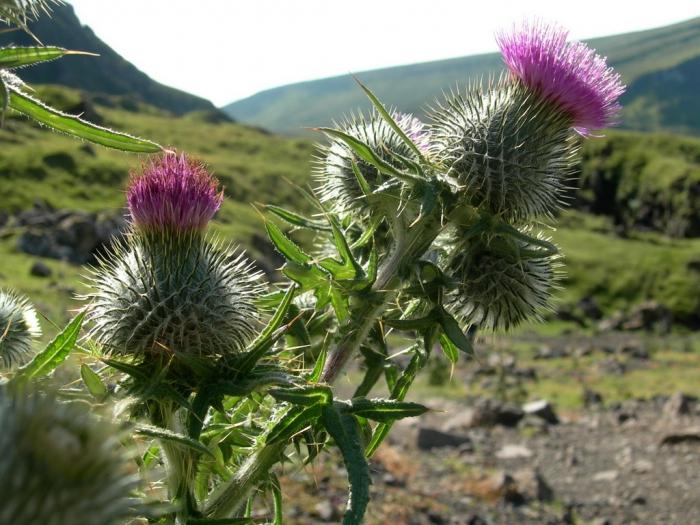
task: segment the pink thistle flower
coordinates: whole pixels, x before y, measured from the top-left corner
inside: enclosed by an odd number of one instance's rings
[[[220,207],[223,199],[223,192],[218,189],[218,180],[211,175],[202,163],[189,158],[184,154],[168,153],[143,167],[141,173],[132,173],[127,192],[128,207],[136,229],[185,231],[202,230]]]
[[[618,74],[606,64],[606,60],[581,42],[567,42],[568,31],[561,27],[538,22],[530,23],[525,22],[511,32],[497,34],[497,41],[508,69],[526,86],[548,101],[557,106],[571,118],[573,128],[583,135],[590,135],[591,131],[615,124],[621,107],[618,101],[625,89]]]
[[[425,153],[429,150],[430,140],[428,129],[422,121],[411,114],[396,111],[392,112],[392,116],[396,123],[406,135],[418,148],[421,152]]]

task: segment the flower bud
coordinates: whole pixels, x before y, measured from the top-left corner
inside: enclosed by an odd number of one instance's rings
[[[187,358],[220,356],[243,349],[255,333],[257,314],[253,299],[261,292],[260,276],[242,254],[205,236],[203,229],[221,203],[221,194],[217,181],[200,165],[184,157],[167,156],[145,168],[143,173],[132,177],[127,194],[134,227],[122,243],[113,246],[111,253],[101,259],[90,278],[95,289],[88,297],[91,301],[88,312],[93,327],[90,333],[107,353],[134,355],[143,358],[163,356]]]
[[[506,234],[483,234],[473,237],[461,239],[458,232],[452,240],[453,251],[447,263],[447,273],[457,284],[456,289],[448,295],[447,302],[452,312],[467,324],[473,324],[485,329],[509,329],[528,319],[539,319],[540,313],[548,308],[548,301],[559,277],[560,256],[543,250],[539,244],[525,242],[525,236],[517,238]],[[549,241],[538,235],[537,241]]]
[[[34,341],[41,333],[36,311],[26,298],[7,291],[0,290],[0,369],[10,369],[25,363],[32,354],[32,345]]]
[[[0,459],[0,493],[4,496],[0,510],[0,523],[16,525],[52,524],[57,525],[120,525],[134,517],[140,507],[132,495],[139,483],[128,454],[119,442],[121,431],[108,421],[97,419],[84,408],[74,404],[61,403],[51,397],[32,392],[12,391],[6,387],[0,389],[0,443],[3,453]]]

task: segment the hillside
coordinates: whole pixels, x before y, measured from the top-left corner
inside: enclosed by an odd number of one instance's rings
[[[95,94],[122,95],[138,99],[161,109],[167,110],[179,115],[194,110],[215,111],[213,104],[209,101],[156,82],[123,58],[96,36],[90,28],[81,24],[72,6],[64,5],[53,9],[51,17],[42,16],[35,22],[29,24],[31,31],[47,45],[56,45],[71,49],[96,53],[100,57],[73,56],[22,71],[22,80],[32,84],[42,84],[51,83],[82,89]],[[13,45],[35,45],[33,39],[22,31],[0,33],[0,46]]]
[[[700,17],[682,23],[656,29],[589,40],[589,44],[605,56],[621,73],[628,86],[628,91],[624,98],[623,126],[629,129],[669,131],[700,134],[700,112],[696,95],[700,90]],[[268,90],[222,108],[235,119],[281,133],[298,134],[303,127],[325,125],[347,112],[349,108],[369,108],[367,101],[350,76],[346,75],[283,86]],[[495,53],[361,72],[356,75],[380,96],[383,101],[404,111],[421,114],[425,104],[439,97],[444,90],[471,79],[499,72],[502,68],[501,56]]]

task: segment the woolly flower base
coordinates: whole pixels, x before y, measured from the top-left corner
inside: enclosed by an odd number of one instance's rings
[[[431,115],[432,156],[447,168],[447,176],[455,181],[460,198],[464,203],[511,222],[518,222],[553,214],[561,205],[567,180],[573,176],[573,166],[579,147],[575,134],[570,131],[567,118],[550,105],[522,86],[503,78],[484,89],[479,85],[469,87],[464,94],[452,92]]]
[[[510,32],[498,35],[497,40],[505,62],[511,73],[530,89],[568,115],[574,128],[583,135],[614,124],[620,109],[619,98],[625,89],[618,74],[606,64],[605,60],[581,42],[567,42],[568,31],[555,25],[534,22],[524,23]]]
[[[127,191],[127,201],[131,217],[136,228],[144,230],[162,230],[181,231],[202,230],[212,218],[222,203],[223,195],[218,189],[218,181],[208,173],[204,165],[183,155],[165,154],[157,160],[145,165],[141,173],[132,174]]]
[[[539,320],[541,312],[548,309],[549,298],[560,276],[560,255],[544,255],[537,247],[522,240],[503,236],[482,236],[464,241],[457,236],[452,240],[453,254],[448,264],[447,274],[458,283],[457,288],[447,298],[449,309],[466,324],[476,325],[484,329],[511,329],[527,319]]]
[[[0,368],[10,369],[25,363],[32,354],[32,345],[34,341],[41,333],[36,311],[26,298],[17,295],[13,293],[0,290]]]
[[[344,142],[331,137],[330,145],[320,147],[320,154],[315,167],[315,178],[319,185],[318,190],[322,201],[331,205],[333,210],[341,214],[368,213],[370,209],[397,210],[401,201],[402,183],[393,178],[389,178],[382,174],[373,166],[357,157]],[[365,143],[384,161],[399,169],[406,169],[389,152],[416,161],[414,153],[378,113],[372,113],[368,118],[363,115],[351,117],[337,126],[339,130]],[[410,139],[421,149],[427,150],[429,142],[427,129],[421,121],[409,115],[393,112],[393,118]],[[353,170],[353,161],[374,193],[370,202],[365,196]]]
[[[0,510],[0,523],[16,525],[122,525],[135,516],[140,504],[130,495],[140,484],[127,454],[120,443],[121,431],[108,422],[96,419],[82,407],[61,403],[49,397],[35,393],[21,391],[16,393],[0,387],[0,448],[3,452],[0,458],[0,493],[4,496]]]
[[[90,277],[94,290],[89,296],[88,316],[92,324],[90,335],[101,344],[105,353],[130,355],[147,358],[160,357],[167,361],[174,357],[184,361],[190,358],[220,356],[242,350],[255,333],[257,313],[253,300],[261,293],[260,274],[252,271],[251,265],[243,256],[197,233],[164,235],[135,232],[130,235],[124,244],[115,246],[108,257],[102,259]]]

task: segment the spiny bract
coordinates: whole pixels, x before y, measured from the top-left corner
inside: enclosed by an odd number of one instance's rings
[[[491,235],[485,234],[469,238],[461,238],[458,231],[451,241],[452,254],[447,264],[447,273],[457,284],[456,289],[449,294],[447,300],[450,310],[467,324],[474,324],[485,329],[509,329],[528,319],[539,319],[540,313],[548,308],[548,301],[559,276],[560,256],[544,253],[540,247],[504,234]],[[538,234],[537,240],[547,240]]]
[[[464,94],[453,93],[433,112],[431,133],[433,157],[445,167],[447,175],[459,185],[458,193],[463,202],[506,220],[515,222],[550,215],[560,207],[567,181],[571,176],[578,144],[565,118],[521,85],[503,78],[490,84],[485,91],[478,85],[469,87]]]
[[[368,213],[370,209],[380,209],[385,213],[397,210],[400,206],[403,183],[398,180],[380,173],[377,168],[361,159],[341,140],[331,137],[330,145],[320,147],[320,156],[316,161],[315,177],[319,185],[318,189],[322,201],[330,204],[334,211],[344,214]],[[414,152],[379,114],[374,112],[368,117],[361,115],[351,117],[338,126],[339,130],[368,145],[377,156],[398,170],[406,170],[396,155],[416,161]],[[419,149],[427,150],[429,140],[427,129],[421,121],[411,115],[394,112],[393,117],[400,127]],[[365,196],[353,168],[353,162],[357,163],[360,172],[374,193],[370,202]]]
[[[180,355],[184,357],[219,356],[242,350],[254,334],[257,316],[254,300],[261,291],[258,273],[251,271],[251,264],[240,254],[196,232],[165,236],[132,232],[123,244],[115,246],[110,255],[102,259],[91,277],[94,292],[90,294],[89,319],[94,323],[90,335],[102,344],[107,353],[137,355]]]
[[[25,362],[32,353],[32,346],[34,341],[41,333],[36,311],[26,298],[19,296],[12,292],[0,290],[0,368],[10,369]]]
[[[131,496],[139,484],[127,453],[120,443],[121,431],[108,421],[97,419],[83,407],[59,402],[49,396],[25,391],[13,392],[6,387],[0,389],[0,484],[3,501],[0,507],[0,523],[18,525],[122,525],[135,516],[140,503]]]

